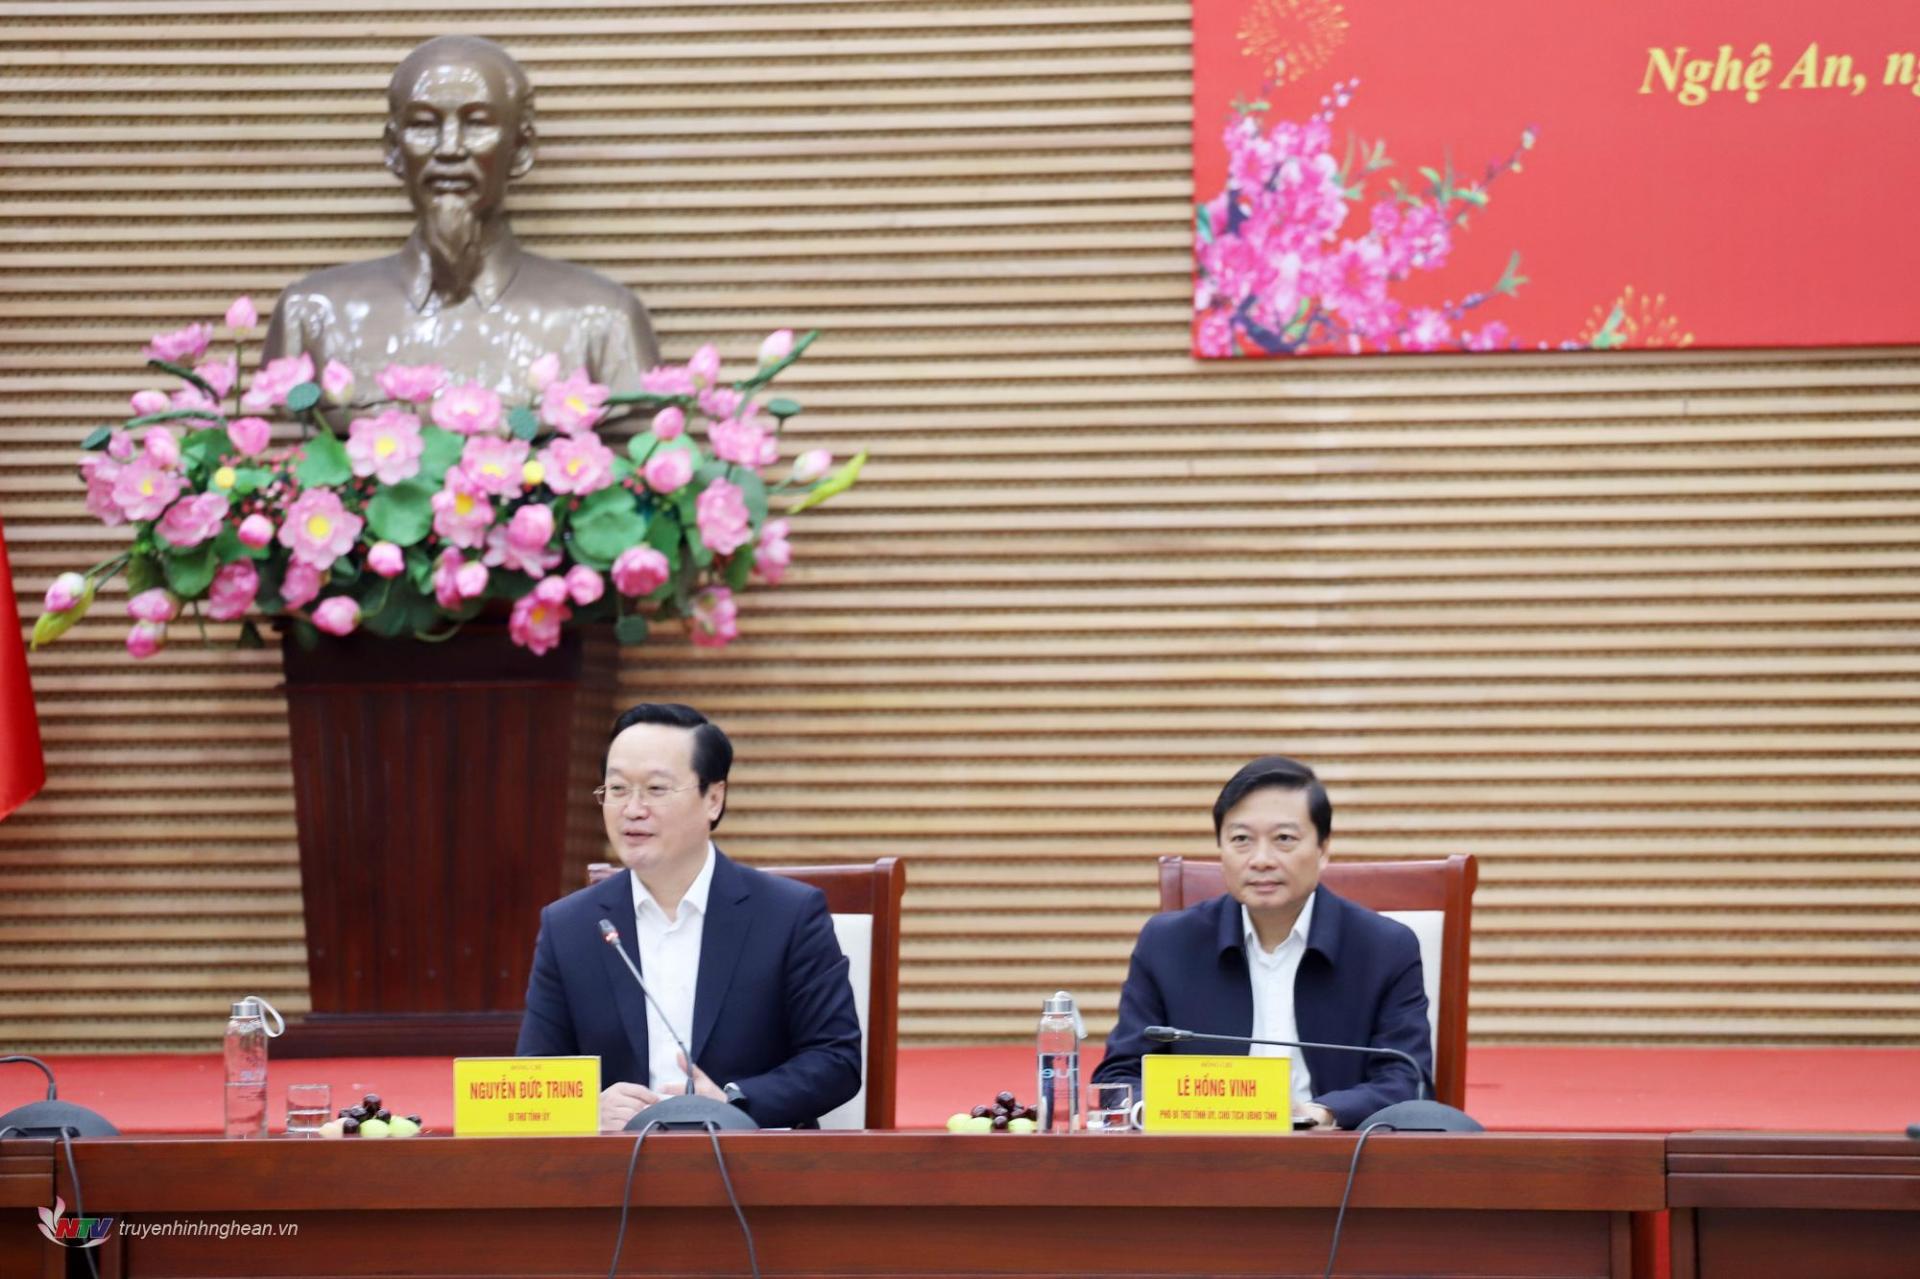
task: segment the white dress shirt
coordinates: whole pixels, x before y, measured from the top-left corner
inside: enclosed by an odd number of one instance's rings
[[[715,863],[715,848],[709,841],[705,862],[679,904],[672,922],[635,873],[630,872],[634,900],[636,933],[642,977],[654,1000],[647,1002],[649,1088],[664,1095],[685,1092],[687,1073],[678,1065],[676,1039],[654,1005],[656,1001],[672,1021],[672,1029],[691,1042],[696,990],[704,926]]]
[[[1243,933],[1253,996],[1253,1018],[1251,1034],[1254,1038],[1299,1040],[1294,1002],[1296,975],[1306,947],[1314,906],[1313,896],[1309,896],[1287,937],[1271,952],[1263,948],[1247,907],[1241,906]],[[1291,1056],[1290,1069],[1293,1108],[1296,1113],[1313,1101],[1312,1080],[1302,1051],[1256,1044],[1250,1046],[1250,1056]]]

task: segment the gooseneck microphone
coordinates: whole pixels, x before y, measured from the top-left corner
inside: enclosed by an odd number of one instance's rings
[[[1248,1036],[1224,1035],[1201,1032],[1167,1026],[1147,1026],[1142,1033],[1148,1040],[1165,1043],[1188,1041],[1199,1041],[1262,1045],[1343,1052],[1395,1058],[1411,1066],[1416,1073],[1418,1081],[1417,1101],[1425,1101],[1431,1097],[1434,1090],[1431,1078],[1419,1061],[1404,1051],[1392,1048],[1255,1038]]]
[[[624,1128],[629,1132],[650,1127],[681,1128],[698,1130],[710,1127],[733,1130],[754,1130],[759,1125],[739,1107],[695,1094],[694,1061],[691,1051],[645,983],[638,968],[622,946],[619,932],[607,918],[597,921],[601,937],[617,953],[647,1002],[655,1011],[687,1063],[688,1071],[683,1094],[667,1096],[631,1117]]]

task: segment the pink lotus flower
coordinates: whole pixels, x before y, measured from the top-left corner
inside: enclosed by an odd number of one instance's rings
[[[313,611],[312,620],[316,627],[330,634],[341,637],[348,635],[358,626],[361,616],[360,604],[348,596],[333,596],[321,602]]]
[[[694,644],[705,647],[723,647],[738,637],[737,608],[729,588],[716,586],[703,590],[694,598],[689,626],[689,636]]]
[[[328,401],[336,405],[344,405],[350,400],[356,385],[354,374],[348,367],[336,360],[329,360],[320,375],[320,386]]]
[[[585,431],[575,436],[558,438],[539,455],[547,484],[557,493],[581,496],[595,492],[612,484],[614,455],[592,431]]]
[[[434,494],[431,501],[434,514],[433,530],[447,542],[456,547],[477,548],[484,543],[488,526],[494,521],[494,511],[486,497],[474,491],[459,469],[448,473],[446,486]]]
[[[476,492],[499,496],[519,496],[524,482],[524,469],[529,447],[524,441],[490,436],[475,436],[467,440],[458,469],[463,482]]]
[[[285,402],[286,396],[294,387],[313,380],[314,368],[311,357],[306,352],[295,356],[283,357],[272,360],[256,373],[248,390],[241,400],[241,408],[248,413],[261,413]]]
[[[666,396],[677,395],[690,395],[696,390],[692,374],[685,366],[663,365],[641,374],[641,389],[647,393]]]
[[[86,579],[80,573],[66,572],[57,576],[44,597],[44,610],[53,613],[65,612],[76,606],[86,593]]]
[[[132,627],[127,636],[125,643],[128,652],[135,660],[143,660],[154,655],[164,646],[166,638],[166,627],[162,624],[147,622],[139,622]]]
[[[661,551],[650,545],[641,545],[624,550],[612,565],[611,574],[616,588],[621,594],[635,598],[649,594],[665,583],[670,575],[669,561]]]
[[[199,410],[209,418],[217,417],[218,405],[214,399],[198,387],[186,384],[174,391],[169,400],[170,407],[177,409],[188,409]]]
[[[139,621],[158,623],[167,623],[179,615],[180,599],[164,588],[155,587],[130,597],[126,606],[127,615]]]
[[[569,588],[563,578],[555,576],[543,578],[535,584],[531,594],[536,601],[550,605],[561,605],[569,600]]]
[[[158,523],[157,530],[163,539],[176,548],[188,549],[199,545],[216,534],[225,520],[229,507],[228,499],[218,492],[206,492],[184,498],[170,506]]]
[[[568,595],[575,604],[583,606],[591,604],[601,598],[605,589],[605,581],[601,574],[589,566],[577,564],[566,573],[564,580]]]
[[[657,412],[652,421],[651,431],[661,441],[669,441],[681,436],[685,429],[685,413],[679,406],[669,406]]]
[[[241,295],[235,299],[227,311],[224,318],[227,328],[236,332],[253,329],[258,323],[258,314],[252,299],[247,295]]]
[[[243,545],[256,549],[269,545],[274,537],[275,529],[271,520],[263,514],[256,512],[246,516],[238,527],[237,536]]]
[[[148,429],[143,439],[143,454],[156,465],[168,468],[177,467],[180,458],[178,441],[171,430],[164,426],[153,426]]]
[[[716,346],[710,343],[700,347],[689,361],[687,369],[696,386],[712,386],[717,380],[721,365],[721,358]]]
[[[509,634],[512,641],[536,654],[544,654],[559,644],[563,624],[571,617],[571,610],[563,603],[548,603],[530,594],[516,601],[509,618]]]
[[[691,480],[693,473],[692,455],[685,449],[674,449],[657,452],[649,458],[643,469],[643,477],[647,485],[656,492],[665,495],[678,491]]]
[[[481,561],[469,561],[459,565],[454,575],[454,580],[460,597],[464,599],[478,598],[486,590],[490,575],[489,569]]]
[[[278,534],[279,543],[289,548],[294,559],[321,571],[328,569],[338,557],[348,552],[364,527],[364,519],[346,511],[337,494],[328,489],[307,489],[288,508]]]
[[[170,400],[165,392],[153,388],[136,392],[131,398],[130,405],[133,416],[143,416],[164,411],[170,407]]]
[[[729,555],[752,538],[750,518],[741,489],[724,478],[716,478],[696,499],[696,520],[701,539],[717,555]]]
[[[781,329],[771,333],[763,340],[758,353],[759,364],[763,368],[786,359],[792,352],[794,345],[794,335],[791,329]]]
[[[195,366],[194,373],[208,384],[215,400],[223,398],[232,390],[238,379],[238,366],[236,357],[228,357],[224,359],[206,360]]]
[[[184,482],[179,474],[158,464],[151,456],[143,454],[119,469],[112,492],[113,500],[127,520],[142,521],[156,519],[180,493]]]
[[[544,503],[532,502],[518,508],[506,525],[495,525],[488,533],[484,560],[487,565],[526,573],[538,579],[562,561],[563,553],[548,546],[554,534],[555,524],[552,510]]]
[[[438,366],[406,366],[397,364],[387,366],[376,375],[376,382],[382,392],[391,400],[421,404],[431,401],[447,380],[446,370]]]
[[[213,325],[206,323],[188,325],[172,332],[154,335],[145,350],[147,360],[157,360],[178,365],[190,364],[204,354],[212,338]]]
[[[709,429],[709,442],[715,456],[721,460],[752,468],[769,465],[778,460],[778,444],[773,435],[751,420],[727,418],[713,423]]]
[[[110,433],[106,451],[107,455],[114,460],[123,463],[132,459],[135,454],[131,435],[125,429],[116,429]]]
[[[767,521],[761,532],[754,559],[754,572],[771,584],[778,584],[785,576],[791,561],[791,549],[788,541],[789,523],[784,518]]]
[[[82,460],[80,470],[87,487],[85,502],[88,512],[110,527],[126,523],[128,518],[115,495],[122,469],[120,465],[106,457],[91,453]]]
[[[823,449],[814,449],[801,453],[795,460],[791,475],[791,483],[803,485],[810,485],[824,476],[832,468],[833,456],[830,451]]]
[[[560,369],[559,356],[555,353],[549,352],[535,360],[529,367],[528,382],[530,389],[537,395],[558,377]]]
[[[305,605],[317,596],[323,584],[321,572],[310,564],[294,559],[288,565],[282,580],[281,595],[286,607],[296,609]]]
[[[375,544],[369,549],[366,559],[367,567],[382,578],[392,579],[405,570],[404,551],[397,545],[389,541],[382,541]]]
[[[436,425],[455,433],[472,436],[489,435],[498,432],[503,422],[502,402],[496,393],[477,383],[469,383],[453,387],[442,394],[432,404],[431,415]]]
[[[599,419],[610,391],[607,387],[592,382],[583,369],[579,369],[567,378],[550,383],[541,393],[540,415],[543,422],[564,434],[572,434],[591,428]]]
[[[271,424],[265,419],[254,415],[229,421],[226,429],[229,439],[237,451],[246,456],[256,456],[267,448],[271,441]]]
[[[419,473],[425,444],[418,417],[410,412],[390,407],[372,417],[354,419],[349,426],[349,437],[345,446],[353,474],[360,477],[374,476],[380,483],[390,485],[401,483]]]
[[[223,566],[215,575],[209,589],[208,615],[215,620],[230,621],[242,617],[252,606],[257,595],[260,583],[258,571],[250,560],[242,559]]]
[[[742,393],[730,387],[710,387],[699,392],[697,399],[701,408],[709,417],[717,419],[735,416],[744,400]]]
[[[459,588],[457,576],[464,562],[459,551],[453,548],[448,548],[442,552],[435,564],[433,583],[435,598],[442,608],[451,611],[457,609],[463,601],[463,595]]]

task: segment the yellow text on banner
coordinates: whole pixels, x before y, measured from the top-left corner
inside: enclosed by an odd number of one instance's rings
[[[1293,1132],[1289,1057],[1212,1057],[1154,1053],[1142,1057],[1144,1101],[1141,1126],[1148,1132]]]
[[[457,1058],[454,1063],[455,1135],[589,1135],[599,1132],[600,1057],[594,1056],[562,1057],[503,1057]]]

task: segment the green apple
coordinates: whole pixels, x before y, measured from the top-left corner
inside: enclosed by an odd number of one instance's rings
[[[1006,1130],[1011,1133],[1031,1133],[1037,1131],[1037,1124],[1034,1120],[1023,1118],[1009,1120]]]
[[[994,1130],[991,1118],[983,1116],[979,1117],[968,1116],[965,1123],[964,1131],[978,1133],[990,1133]]]
[[[359,1136],[370,1139],[384,1139],[390,1136],[391,1127],[389,1123],[376,1119],[370,1119],[365,1121],[360,1125]]]
[[[947,1130],[951,1132],[961,1132],[966,1130],[971,1117],[968,1112],[957,1112],[949,1118],[946,1124]]]
[[[397,1139],[409,1138],[419,1134],[420,1126],[406,1117],[397,1116],[387,1123],[390,1137]]]

